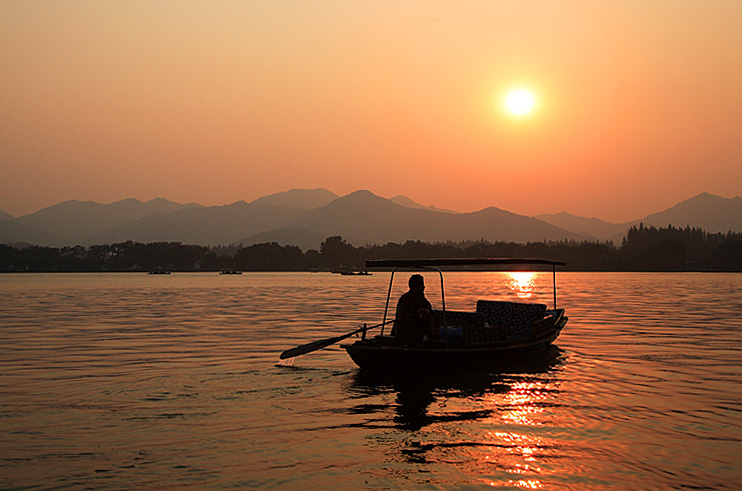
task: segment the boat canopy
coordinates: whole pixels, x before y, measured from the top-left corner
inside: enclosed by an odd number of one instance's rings
[[[366,268],[392,268],[383,322],[386,324],[395,272],[400,268],[414,268],[435,270],[440,274],[442,308],[445,321],[445,298],[443,274],[439,268],[449,266],[505,265],[546,265],[551,266],[553,273],[553,287],[554,309],[557,310],[556,267],[566,265],[566,262],[537,258],[421,258],[417,259],[366,260]]]
[[[560,266],[566,266],[565,262],[546,259],[528,258],[427,258],[423,259],[400,259],[378,260],[366,260],[366,268],[372,268],[391,267],[395,268],[402,267],[423,268],[428,267],[451,266],[497,265],[548,265],[553,267]]]

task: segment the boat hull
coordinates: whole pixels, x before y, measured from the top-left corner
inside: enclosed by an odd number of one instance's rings
[[[524,340],[483,346],[469,347],[437,345],[406,345],[386,344],[377,339],[363,340],[341,346],[361,369],[379,371],[379,370],[404,371],[423,369],[441,370],[445,371],[467,369],[487,369],[500,368],[524,361],[538,352],[548,349],[557,338],[569,319],[562,317],[552,328],[544,332],[539,336]]]

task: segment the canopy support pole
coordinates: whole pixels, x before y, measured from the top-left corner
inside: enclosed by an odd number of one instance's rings
[[[391,273],[390,281],[389,286],[385,309],[383,319],[383,323],[386,323],[387,316],[390,299],[392,288],[393,283],[394,275],[398,267],[394,267]],[[384,325],[382,325],[381,335],[385,334],[384,333]]]
[[[556,264],[553,264],[553,288],[554,306],[554,310],[557,310],[557,298],[556,277]]]

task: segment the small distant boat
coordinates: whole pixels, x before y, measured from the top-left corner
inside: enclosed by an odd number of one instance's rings
[[[153,271],[149,271],[148,274],[153,275],[167,275],[171,274],[171,271],[167,270],[151,270]]]
[[[242,271],[231,269],[224,269],[220,271],[221,276],[222,275],[241,275],[242,273]]]
[[[352,271],[354,270],[345,270],[340,272],[341,275],[346,276],[359,276],[357,275],[365,276],[372,275],[372,273],[371,273],[366,270]]]

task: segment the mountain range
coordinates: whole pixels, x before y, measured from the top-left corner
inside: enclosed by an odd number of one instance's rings
[[[572,240],[611,240],[618,244],[629,228],[642,222],[646,226],[698,227],[710,232],[742,232],[742,197],[730,199],[704,193],[684,201],[668,209],[634,221],[619,224],[562,213],[530,217],[491,207],[476,212],[462,213],[419,204],[404,196],[386,199],[363,189],[342,197],[324,189],[296,189],[259,198],[249,203],[241,201],[221,206],[204,206],[192,203],[179,204],[160,198],[145,202],[129,199],[107,204],[77,201],[67,201],[18,218],[0,211],[0,243],[58,246],[87,245],[119,242],[130,240],[142,242],[171,241],[201,245],[250,244],[268,242],[297,246],[304,250],[315,249],[329,236],[341,236],[354,246],[412,240],[435,242],[475,240],[525,242]]]

